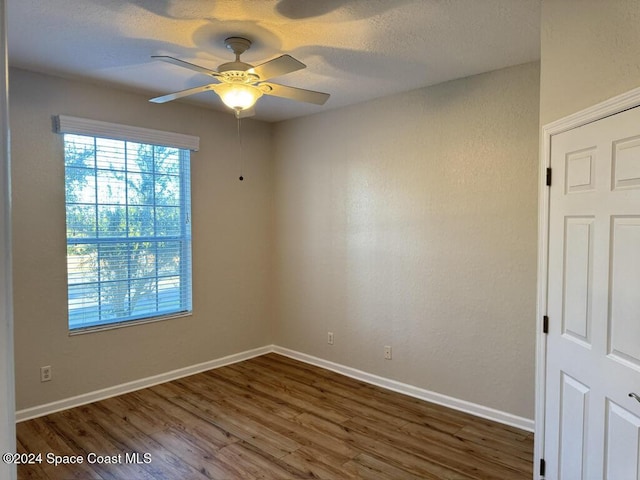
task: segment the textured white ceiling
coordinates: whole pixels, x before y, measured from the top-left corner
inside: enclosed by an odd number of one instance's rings
[[[278,83],[331,93],[331,97],[324,106],[309,105],[273,97],[262,97],[256,107],[256,119],[275,121],[313,113],[496,69],[539,59],[540,0],[78,0],[8,0],[9,64],[17,67],[117,86],[155,96],[209,83],[210,77],[174,65],[152,60],[150,55],[168,55],[212,69],[234,57],[222,41],[229,36],[242,36],[254,41],[251,49],[242,55],[242,60],[256,65],[287,52],[305,64],[308,68],[272,80]],[[205,92],[181,101],[192,102],[222,110],[223,106],[214,93]]]

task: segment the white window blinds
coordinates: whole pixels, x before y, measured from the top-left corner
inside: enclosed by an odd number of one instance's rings
[[[81,134],[64,132],[67,238],[67,260],[69,329],[76,330],[176,315],[190,312],[192,307],[191,290],[190,166],[188,149],[167,145],[168,140],[153,138],[154,143],[143,143],[139,134],[133,141],[127,134],[127,126],[121,131],[103,137],[86,130]],[[59,120],[60,132],[68,124]],[[114,130],[117,126],[97,122]]]

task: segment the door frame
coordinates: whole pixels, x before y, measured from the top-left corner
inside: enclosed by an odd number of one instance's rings
[[[6,24],[6,0],[0,0],[0,50],[0,62],[2,73],[0,79],[0,95],[3,99],[0,103],[0,196],[2,203],[0,210],[0,392],[0,453],[9,452],[15,452],[16,445],[15,430],[14,369],[12,295],[11,243],[10,170],[8,95],[8,78]],[[11,480],[16,478],[16,466],[1,461],[0,466],[0,477]]]
[[[547,169],[551,164],[551,137],[616,114],[632,108],[640,106],[640,87],[632,90],[545,125],[541,128],[540,137],[539,165],[538,208],[538,253],[537,282],[537,308],[536,331],[535,402],[534,472],[533,479],[542,478],[539,474],[539,466],[544,454],[546,369],[547,338],[543,331],[543,318],[547,313],[548,265],[550,189],[546,186]]]

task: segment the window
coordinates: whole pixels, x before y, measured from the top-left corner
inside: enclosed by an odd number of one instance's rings
[[[74,330],[108,326],[125,322],[146,320],[187,313],[192,310],[191,273],[190,183],[190,153],[188,149],[124,139],[64,132],[67,245],[67,262],[69,329]]]

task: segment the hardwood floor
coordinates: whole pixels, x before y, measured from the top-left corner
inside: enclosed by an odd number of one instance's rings
[[[395,393],[275,354],[264,356],[117,397],[17,424],[18,452],[43,453],[42,463],[18,466],[18,479],[115,479],[119,480],[158,479],[184,480],[215,479],[392,479],[503,480],[532,479],[533,434]],[[47,461],[46,453],[69,459],[79,456],[83,463],[55,465]],[[94,460],[110,460],[116,463],[98,463]]]

